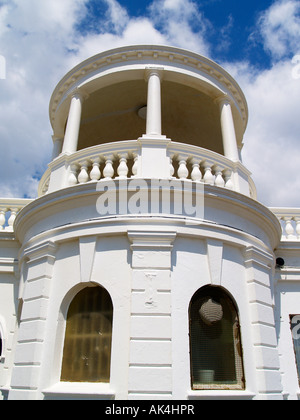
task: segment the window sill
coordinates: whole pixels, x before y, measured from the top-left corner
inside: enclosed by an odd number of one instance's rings
[[[247,390],[240,390],[242,391],[236,390],[190,390],[188,393],[188,399],[193,399],[197,400],[204,399],[217,399],[222,400],[220,399],[231,400],[229,399],[235,400],[239,399],[244,400],[250,400],[254,398],[256,394]]]
[[[64,382],[60,382],[49,388],[43,390],[43,394],[45,395],[46,399],[97,399],[110,400],[115,399],[115,392],[110,389],[110,384],[102,383],[84,383],[76,382],[72,383]]]

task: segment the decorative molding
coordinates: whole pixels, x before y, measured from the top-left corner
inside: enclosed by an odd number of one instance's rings
[[[17,272],[18,264],[18,260],[13,258],[0,258],[0,273],[5,273],[14,274]]]
[[[96,236],[92,236],[90,237],[81,237],[79,240],[80,260],[81,282],[84,283],[89,283],[91,280],[92,271],[94,263],[95,254],[96,240]]]
[[[220,241],[212,239],[208,239],[207,242],[207,253],[209,268],[211,279],[211,284],[220,286],[221,284],[222,273],[223,257],[223,243]]]
[[[133,253],[132,258],[132,269],[137,269],[146,268],[168,270],[171,268],[171,252],[173,247],[173,243],[176,237],[176,232],[162,232],[128,231],[128,237],[131,243],[131,248]]]
[[[251,246],[246,248],[244,252],[244,256],[245,260],[244,261],[246,268],[251,267],[255,264],[255,265],[259,265],[263,268],[265,269],[269,269],[273,267],[275,263],[275,260],[273,255],[253,246]]]
[[[128,231],[128,237],[132,245],[131,246],[132,249],[140,249],[157,248],[167,250],[171,250],[173,247],[173,243],[176,237],[176,232],[158,232],[132,231]]]
[[[31,261],[36,261],[40,259],[45,258],[55,259],[56,252],[58,247],[59,246],[51,241],[47,241],[38,245],[25,249],[23,253],[22,258],[20,258],[20,262],[21,262],[23,258],[24,258]]]
[[[207,58],[189,51],[183,50],[178,48],[161,46],[139,45],[141,46],[125,47],[115,49],[101,53],[83,62],[70,71],[60,82],[57,86],[52,96],[50,103],[50,121],[53,122],[55,118],[55,114],[62,101],[71,94],[73,90],[77,88],[81,85],[90,77],[94,77],[102,71],[109,69],[112,65],[114,67],[118,64],[139,66],[145,63],[145,68],[158,63],[157,67],[161,67],[161,62],[166,63],[175,69],[178,67],[182,68],[184,67],[206,76],[208,81],[213,78],[215,82],[233,97],[240,111],[246,128],[248,117],[248,109],[246,100],[242,91],[235,80],[221,67],[218,64]]]

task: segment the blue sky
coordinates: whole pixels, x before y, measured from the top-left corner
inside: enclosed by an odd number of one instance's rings
[[[256,22],[260,14],[272,4],[272,0],[264,0],[259,1],[255,0],[250,1],[228,0],[206,0],[195,2],[207,21],[208,27],[206,35],[208,41],[211,43],[214,56],[224,59],[242,60],[246,57],[251,60],[256,61],[257,65],[262,67],[270,65],[270,57],[263,49],[263,45],[258,38],[250,40],[255,30]],[[123,0],[118,2],[128,10],[131,15],[137,17],[142,14],[149,14],[149,9],[152,3],[150,0],[130,1]],[[226,40],[226,49],[222,41],[220,43],[220,36]],[[197,30],[197,24],[195,24],[195,30]]]
[[[251,171],[258,190],[259,201],[271,206],[300,206],[300,146],[300,4],[299,0],[248,0],[241,2],[237,0],[138,0],[0,0],[0,56],[5,59],[6,79],[0,78],[0,197],[35,197],[39,178],[46,168],[51,158],[52,132],[48,117],[48,105],[53,89],[66,72],[81,61],[104,50],[131,44],[164,44],[188,49],[213,59],[235,77],[246,95],[249,108],[249,123],[244,139],[243,162]]]

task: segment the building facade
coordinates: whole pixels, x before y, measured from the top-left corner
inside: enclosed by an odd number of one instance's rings
[[[300,338],[300,209],[268,208],[257,201],[256,189],[249,170],[242,163],[243,138],[248,118],[246,99],[236,81],[221,67],[207,58],[177,48],[157,46],[134,46],[112,50],[90,58],[71,70],[58,84],[50,101],[50,119],[53,129],[53,157],[40,182],[37,199],[0,199],[0,395],[7,400],[92,399],[141,400],[148,399],[184,400],[195,399],[299,399]]]

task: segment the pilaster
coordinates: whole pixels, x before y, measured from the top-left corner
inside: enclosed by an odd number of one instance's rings
[[[271,281],[272,267],[274,263],[273,256],[257,248],[251,246],[246,249],[244,254],[247,280],[247,287],[250,312],[251,330],[256,374],[257,399],[282,399],[282,389],[277,338],[275,325],[274,308],[274,300]]]
[[[171,253],[176,234],[172,232],[151,232],[129,231],[128,236],[131,243],[132,255],[132,291],[129,371],[129,382],[128,399],[171,399],[172,395],[172,338],[171,315]]]
[[[52,282],[52,276],[55,259],[56,249],[56,245],[51,242],[47,242],[24,251],[24,259],[23,270],[27,270],[27,274],[22,301],[23,302],[16,349],[9,396],[9,400],[28,399],[37,399],[44,353],[43,349],[46,332],[46,327]]]

